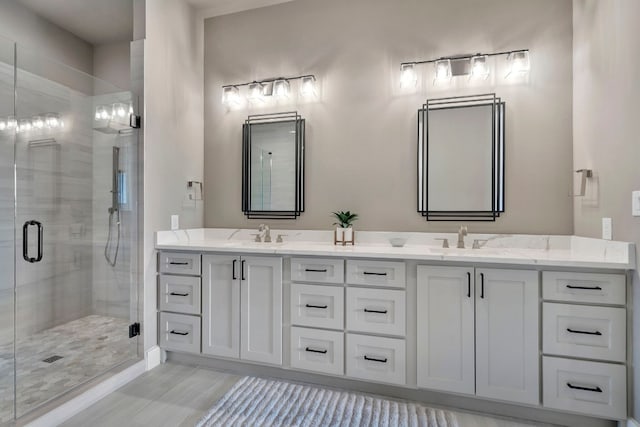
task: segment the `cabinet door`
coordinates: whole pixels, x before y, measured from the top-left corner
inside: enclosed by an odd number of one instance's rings
[[[418,266],[417,275],[417,382],[419,387],[460,393],[475,394],[474,342],[474,307],[473,268]]]
[[[240,353],[240,257],[221,255],[204,255],[202,259],[202,307],[203,311],[202,340],[202,352],[206,354],[225,357],[238,358]]]
[[[539,294],[538,273],[534,271],[487,269],[476,269],[476,394],[480,396],[528,404],[539,404]]]
[[[241,263],[241,359],[265,363],[282,365],[282,258],[276,257],[257,257],[243,257]]]

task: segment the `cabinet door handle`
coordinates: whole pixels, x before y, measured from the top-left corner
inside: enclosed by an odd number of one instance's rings
[[[566,330],[571,333],[580,334],[595,335],[600,336],[603,334],[601,332],[597,331],[586,331],[576,330],[569,328],[566,329]]]
[[[467,272],[468,284],[467,298],[471,298],[471,273],[469,272]]]
[[[482,273],[480,273],[481,283],[481,293],[480,297],[483,299],[484,299],[484,274]]]
[[[380,358],[372,357],[365,355],[364,354],[364,359],[368,361],[380,362],[381,363],[387,363],[387,358]]]
[[[306,347],[305,350],[305,351],[315,353],[325,354],[329,351],[328,350],[324,349],[314,349],[310,347]]]
[[[169,264],[172,265],[189,265],[189,262],[180,262],[170,261]]]
[[[565,288],[572,289],[593,290],[601,290],[603,289],[599,286],[591,286],[593,287],[587,286],[583,286],[571,285],[567,284]]]
[[[305,307],[310,308],[326,309],[329,307],[326,305],[319,305],[309,304],[305,304]]]
[[[370,272],[364,271],[363,274],[366,275],[384,276],[387,276],[387,273],[385,272],[382,273],[378,272]]]
[[[173,296],[178,296],[185,297],[189,295],[189,293],[170,292],[170,295]]]
[[[236,280],[237,279],[236,272],[236,266],[237,260],[235,259],[233,259],[232,264],[232,280]]]
[[[305,268],[305,272],[323,272],[321,273],[327,272],[327,269],[311,269]]]
[[[179,331],[173,330],[169,332],[172,334],[178,335],[182,336],[185,336],[189,334],[189,332]]]
[[[241,263],[241,280],[244,281],[245,279],[245,260],[242,260]]]
[[[386,309],[380,310],[364,308],[364,312],[369,313],[373,313],[386,314],[387,312],[387,310]]]
[[[601,388],[599,386],[593,387],[589,387],[575,386],[568,382],[566,383],[569,388],[577,390],[581,390],[593,392],[602,393],[603,392]]]

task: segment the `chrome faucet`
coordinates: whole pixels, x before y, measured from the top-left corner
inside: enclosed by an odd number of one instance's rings
[[[272,240],[270,234],[270,228],[268,225],[264,224],[260,224],[258,230],[262,239],[263,242],[268,243],[272,242]]]
[[[458,231],[458,237],[457,248],[465,249],[464,235],[465,237],[468,233],[468,231],[467,226],[461,226]]]

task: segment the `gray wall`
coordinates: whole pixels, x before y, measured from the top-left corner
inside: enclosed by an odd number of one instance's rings
[[[640,218],[631,216],[631,190],[640,190],[640,144],[638,140],[637,122],[640,115],[640,86],[637,81],[640,74],[640,3],[636,0],[575,0],[574,8],[574,168],[593,168],[595,177],[588,184],[587,197],[575,199],[575,233],[582,236],[601,237],[601,217],[613,218],[613,239],[633,242],[640,248]],[[636,419],[640,418],[640,280],[636,270],[633,276],[633,361],[634,395],[632,409]]]
[[[114,43],[95,45],[93,52],[93,76],[111,83],[124,90],[129,90],[131,86],[130,63],[130,41]]]
[[[47,57],[68,65],[86,73],[92,74],[93,68],[93,49],[92,45],[63,29],[42,18],[15,0],[0,0],[0,35],[15,41],[21,45],[37,51]]]
[[[203,226],[203,204],[189,201],[187,195],[187,180],[202,181],[203,167],[203,94],[201,25],[196,22],[194,11],[186,3],[173,0],[153,0],[146,3],[146,34],[144,64],[145,122],[144,151],[144,253],[143,258],[144,286],[144,348],[148,349],[156,343],[156,262],[154,244],[154,231],[170,229],[170,215],[179,214],[181,228],[198,227]]]
[[[572,5],[570,0],[454,0],[445,2],[436,0],[407,1],[377,0],[296,1],[205,20],[205,223],[207,227],[255,227],[260,220],[246,220],[241,211],[241,124],[249,113],[297,110],[307,119],[306,212],[296,221],[278,221],[278,226],[288,228],[328,229],[332,222],[329,212],[340,209],[356,211],[362,216],[355,227],[365,230],[451,230],[459,224],[426,222],[416,212],[416,111],[427,98],[496,91],[507,103],[507,178],[506,214],[495,223],[472,223],[471,231],[570,234],[573,229],[572,199],[567,196],[571,182],[572,152]],[[500,75],[499,85],[446,91],[435,90],[429,81],[417,95],[399,93],[399,62],[479,51],[486,52],[531,48],[532,68],[529,85],[507,85]],[[315,73],[320,79],[322,95],[318,103],[286,103],[275,109],[243,108],[227,112],[221,101],[221,85],[271,77]]]

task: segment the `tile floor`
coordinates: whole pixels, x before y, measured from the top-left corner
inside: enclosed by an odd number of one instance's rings
[[[17,340],[16,370],[17,374],[17,412],[19,417],[62,393],[99,375],[118,364],[135,357],[136,347],[134,341],[128,338],[128,320],[94,315],[90,315]],[[13,378],[12,347],[0,348],[0,423],[11,420],[13,416]],[[63,356],[50,364],[43,360],[52,356]]]

